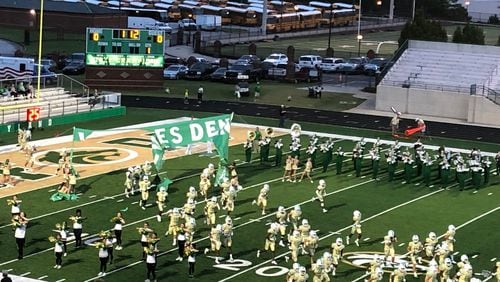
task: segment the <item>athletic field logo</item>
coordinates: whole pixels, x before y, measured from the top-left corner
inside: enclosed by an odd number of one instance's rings
[[[384,254],[381,252],[349,252],[344,254],[342,261],[347,264],[352,266],[366,269],[370,269],[370,264],[373,260],[378,259],[383,263],[381,265],[384,272],[390,273],[397,269],[400,264],[405,264],[407,273],[411,273],[413,272],[410,258],[402,255],[396,255],[395,259],[395,263],[383,262]],[[426,260],[422,260],[419,264],[417,260],[416,271],[420,274],[426,273],[427,269],[428,261]]]
[[[104,165],[102,164],[110,165],[131,160],[137,157],[139,155],[136,151],[128,149],[116,147],[80,147],[78,148],[74,148],[72,154],[72,164],[76,167],[83,166]],[[58,166],[58,162],[60,154],[65,148],[41,152],[34,154],[36,164],[41,165]],[[71,154],[70,149],[66,149],[68,157]]]

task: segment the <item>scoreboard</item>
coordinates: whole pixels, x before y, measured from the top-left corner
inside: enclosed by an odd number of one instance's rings
[[[87,28],[86,39],[86,66],[127,67],[156,68],[163,68],[165,37],[164,31],[158,30],[126,29],[96,28]]]

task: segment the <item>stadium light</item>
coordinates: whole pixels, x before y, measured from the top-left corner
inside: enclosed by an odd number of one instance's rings
[[[37,76],[37,80],[36,99],[38,103],[40,99],[40,94],[41,74],[41,69],[42,49],[43,28],[44,4],[44,0],[40,0],[40,9],[39,30],[39,36],[38,57]],[[32,10],[34,11],[34,8],[30,10],[30,14]]]
[[[360,56],[360,52],[361,42],[363,38],[364,37],[360,34],[357,35],[358,45],[358,57]]]
[[[381,6],[382,5],[382,1],[380,0],[379,0],[376,2],[377,6]]]
[[[35,9],[31,9],[30,12],[30,13],[32,16],[36,16],[36,12]]]

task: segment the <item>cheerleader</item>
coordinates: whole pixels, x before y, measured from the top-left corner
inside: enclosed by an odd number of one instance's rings
[[[63,224],[56,224],[56,228],[55,232],[56,232],[60,239],[57,239],[62,243],[63,251],[63,256],[67,256],[67,233],[68,233],[66,229],[66,222],[61,223]]]
[[[313,183],[313,181],[310,175],[312,170],[313,164],[312,159],[310,158],[308,158],[306,163],[305,166],[304,170],[299,181],[300,183],[303,180],[304,176],[307,176],[311,183]]]
[[[49,241],[53,243],[54,243],[54,251],[56,259],[55,260],[55,264],[53,268],[56,269],[60,269],[62,266],[63,246],[63,244],[62,239],[60,234],[57,234],[56,237],[49,237]]]
[[[133,183],[132,178],[133,180],[133,167],[129,167],[126,173],[126,178],[124,183],[125,189],[125,191],[124,192],[126,197],[128,198],[130,197],[129,194],[133,194],[132,183]]]
[[[112,264],[113,262],[113,250],[114,240],[110,232],[106,232],[104,238],[105,246],[107,249],[109,260],[109,264]]]
[[[194,276],[195,267],[196,259],[196,254],[200,251],[196,249],[196,244],[188,242],[187,241],[185,251],[188,258],[188,266],[189,264],[188,273],[190,278],[193,278]]]
[[[21,204],[22,200],[18,199],[17,195],[15,195],[11,198],[13,199],[8,199],[7,202],[8,205],[11,206],[11,212],[12,218],[20,214],[20,202]]]
[[[288,156],[285,162],[285,171],[282,180],[282,182],[289,181],[291,181],[292,169],[293,160],[291,155],[288,155]]]
[[[158,251],[156,248],[148,247],[145,250],[147,255],[146,259],[147,273],[147,281],[151,281],[150,278],[154,279],[152,281],[156,281],[156,258]]]
[[[98,275],[99,277],[104,276],[106,275],[107,265],[109,256],[108,249],[106,246],[106,239],[101,239],[103,240],[97,243],[96,242],[96,247],[99,251],[98,250],[98,255],[100,263],[100,266]]]
[[[114,232],[116,240],[116,243],[117,245],[115,249],[118,250],[122,250],[122,233],[123,225],[125,224],[125,220],[124,220],[121,212],[118,212],[115,217],[110,220],[112,221],[110,222],[115,223],[114,228]]]
[[[149,227],[149,223],[147,222],[145,222],[142,228],[137,228],[139,233],[141,236],[140,243],[141,241],[142,251],[142,260],[146,260],[146,248],[149,246],[148,239],[149,234],[155,232]]]
[[[32,171],[34,163],[34,152],[36,152],[36,148],[37,147],[28,145],[26,151],[26,161],[24,165],[24,171]]]
[[[11,164],[9,159],[6,159],[5,163],[4,163],[2,168],[3,182],[4,185],[11,185],[11,178],[10,176]]]
[[[292,182],[296,183],[297,178],[296,174],[298,169],[299,163],[299,157],[297,156],[295,156],[292,160],[291,181]]]
[[[81,239],[83,227],[83,221],[87,218],[82,217],[82,213],[80,209],[77,209],[76,212],[75,216],[73,216],[69,218],[73,223],[73,231],[75,238],[75,248],[78,248],[82,246],[82,239]]]
[[[28,220],[25,213],[23,212],[19,212],[21,213],[13,218],[12,223],[18,251],[18,260],[24,259],[23,258],[25,243],[26,227],[27,229]]]

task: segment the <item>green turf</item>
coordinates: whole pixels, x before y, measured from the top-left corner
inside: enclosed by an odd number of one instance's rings
[[[24,179],[35,181],[33,180],[39,180],[45,178],[52,176],[51,175],[38,172],[28,172],[24,171],[24,167],[15,167],[11,169],[11,173],[12,175],[21,177]]]
[[[422,240],[431,229],[440,235],[450,223],[459,226],[470,219],[498,206],[497,198],[488,195],[498,189],[500,178],[492,177],[492,186],[480,190],[477,195],[467,191],[459,193],[454,187],[451,191],[438,190],[438,180],[434,189],[418,186],[401,184],[400,176],[396,182],[388,183],[385,178],[385,165],[382,165],[381,181],[372,180],[368,161],[364,161],[364,179],[352,177],[352,163],[346,157],[345,173],[337,177],[331,169],[326,174],[314,173],[314,181],[324,177],[328,185],[328,193],[334,193],[326,198],[326,205],[329,211],[326,215],[322,214],[318,203],[310,201],[316,184],[306,182],[293,184],[276,181],[282,175],[282,169],[257,163],[239,165],[238,172],[244,189],[238,195],[234,217],[235,221],[234,254],[240,264],[251,263],[240,270],[246,270],[270,258],[268,254],[259,259],[254,258],[257,248],[262,248],[266,228],[265,223],[273,218],[272,214],[258,222],[249,221],[260,217],[260,212],[250,203],[257,195],[262,183],[270,183],[269,211],[275,211],[278,205],[289,207],[301,201],[304,217],[309,219],[314,229],[319,229],[320,238],[326,236],[320,244],[320,254],[337,237],[329,231],[340,231],[343,236],[347,234],[353,209],[360,209],[367,220],[363,225],[365,237],[370,237],[369,241],[363,243],[359,249],[349,245],[345,251],[381,251],[380,239],[389,228],[396,230],[401,242],[407,242],[413,233],[419,234]],[[116,171],[103,175],[79,180],[78,190],[82,195],[78,201],[49,203],[48,198],[52,193],[49,188],[19,195],[23,201],[23,207],[33,219],[28,230],[27,258],[21,262],[12,262],[1,266],[12,268],[15,274],[31,272],[28,276],[33,278],[48,275],[50,282],[65,278],[68,281],[80,281],[94,277],[98,271],[97,250],[91,246],[74,252],[70,244],[70,253],[63,260],[63,270],[52,270],[53,256],[50,243],[46,240],[54,224],[67,219],[77,207],[82,208],[84,215],[88,217],[83,231],[93,234],[112,226],[109,220],[117,210],[128,208],[124,218],[132,225],[126,227],[124,232],[125,248],[121,251],[115,251],[116,261],[108,270],[120,269],[139,261],[140,249],[137,241],[139,237],[135,229],[147,219],[161,236],[165,232],[167,223],[158,223],[153,219],[157,209],[153,207],[143,211],[131,203],[138,201],[137,195],[128,200],[122,196],[124,171]],[[167,162],[161,174],[175,180],[169,191],[168,208],[182,205],[187,187],[197,185],[199,171],[214,159],[192,155]],[[175,262],[176,252],[170,245],[170,238],[163,238],[159,245],[163,255],[158,258],[158,275],[160,281],[184,281],[186,277],[186,262],[180,263]],[[464,237],[459,229],[457,235],[457,249],[469,253],[481,249],[477,262],[478,267],[487,267],[491,257],[495,255],[493,245],[496,241],[487,240],[461,245]],[[199,281],[217,281],[237,272],[214,268],[213,260],[201,255],[198,259],[196,276]],[[12,243],[8,217],[2,215],[0,222],[0,243],[4,251],[0,256],[0,265],[15,257],[15,248]],[[140,263],[108,275],[105,281],[140,281],[145,278],[145,264]],[[340,264],[337,281],[350,281],[362,275],[364,270]],[[282,281],[283,277],[265,278],[255,275],[255,268],[232,279],[239,282],[249,278],[256,281]],[[195,238],[203,239],[209,229],[202,223],[201,202],[196,213],[199,231]],[[231,159],[243,159],[242,146],[230,147]],[[490,229],[485,227],[475,229],[475,236],[486,236]],[[343,146],[348,152],[354,143],[350,141],[340,141],[336,146]],[[8,207],[1,205],[0,214],[8,215]],[[337,129],[324,125],[325,131],[339,133]],[[202,239],[198,244],[201,249],[207,246],[207,241]],[[285,263],[281,258],[279,266],[290,267],[291,263]],[[40,218],[35,217],[55,211],[53,215]],[[307,265],[308,259],[301,256],[300,263]],[[277,254],[285,253],[287,249],[279,247]],[[404,253],[404,247],[397,247],[398,253]],[[77,272],[81,274],[77,278],[68,274]],[[374,136],[375,132],[363,131],[368,135]],[[477,226],[476,222],[464,227]],[[307,129],[312,129],[312,125],[304,125]],[[413,200],[418,197],[425,197],[419,200]]]

